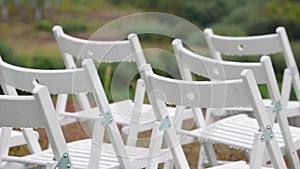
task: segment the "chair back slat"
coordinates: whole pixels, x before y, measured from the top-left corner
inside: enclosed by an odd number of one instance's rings
[[[267,55],[277,53],[283,51],[282,46],[277,34],[261,35],[257,36],[241,37],[228,37],[217,35],[213,35],[212,37],[212,31],[211,29],[206,29],[205,31],[206,35],[210,38],[210,41],[213,45],[214,50],[222,54],[227,55]]]
[[[0,96],[0,108],[1,106],[0,115],[0,126],[3,127],[28,128],[44,128],[48,137],[55,159],[60,160],[63,154],[68,152],[65,140],[59,123],[50,97],[49,92],[46,87],[33,82],[34,89],[32,90],[33,96],[16,96],[4,95]]]
[[[12,65],[9,64],[1,60],[0,63],[1,71],[1,75],[4,82],[8,85],[17,89],[29,92],[31,92],[34,87],[32,82],[35,78],[40,84],[47,86],[51,94],[58,94],[71,93],[73,94],[83,92],[92,92],[92,87],[90,83],[84,83],[90,80],[88,78],[83,68],[71,69],[65,70],[67,69],[57,70],[48,70],[34,69],[24,68]]]
[[[5,96],[0,96],[0,108],[1,106],[0,115],[0,126],[3,127],[15,127],[19,128],[22,127],[26,128],[41,127],[45,127],[45,121],[42,117],[41,119],[42,112],[42,108],[38,105],[33,96],[9,96],[3,95]]]
[[[188,69],[192,72],[201,76],[208,78],[212,80],[229,80],[236,79],[240,78],[240,73],[245,69],[251,69],[254,74],[259,85],[260,84],[264,84],[268,83],[268,80],[267,75],[265,69],[262,64],[258,62],[256,63],[240,63],[224,61],[217,60],[206,57],[199,55],[196,54],[184,48],[181,48],[180,51],[179,58]]]
[[[69,54],[78,59],[90,58],[97,62],[128,62],[135,61],[135,51],[131,44],[129,40],[115,41],[105,41],[85,40],[69,36],[63,32],[61,26],[56,26],[52,28],[60,48],[62,52]]]
[[[152,88],[151,94],[153,94],[159,99],[167,103],[177,105],[192,107],[215,108],[219,108],[237,106],[248,106],[252,104],[246,96],[247,94],[243,84],[242,80],[220,81],[207,81],[203,82],[199,81],[186,81],[166,78],[154,74],[148,77],[148,78]]]

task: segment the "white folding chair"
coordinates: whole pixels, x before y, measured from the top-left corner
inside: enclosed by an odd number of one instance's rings
[[[277,135],[270,135],[273,131],[272,121],[266,111],[254,77],[250,70],[244,70],[241,74],[242,79],[222,81],[204,81],[206,82],[180,80],[172,79],[160,76],[153,73],[150,65],[146,64],[139,67],[141,75],[145,82],[147,93],[156,115],[161,117],[161,119],[165,125],[161,127],[167,128],[173,124],[166,122],[168,118],[168,113],[166,108],[166,104],[185,106],[193,108],[201,107],[202,108],[221,108],[235,106],[253,106],[256,119],[254,119],[258,124],[257,131],[259,128],[263,135],[255,142],[259,145],[258,148],[265,144],[273,164],[275,168],[279,169],[287,168],[276,139],[275,139]],[[205,132],[209,132],[212,137],[214,135],[214,131],[209,128],[204,127],[200,130],[186,132],[187,135],[191,135],[205,139],[206,142],[208,138]],[[174,142],[172,135],[165,135],[171,138],[174,146],[179,146],[179,142]],[[261,158],[256,158],[258,161],[253,162],[255,166],[260,165]],[[262,157],[263,153],[255,155]],[[175,149],[173,151],[180,151],[180,149]],[[234,135],[234,131],[229,132]],[[172,132],[171,130],[167,129],[167,131]],[[204,133],[204,137],[200,134]],[[175,161],[180,159],[175,159]]]
[[[138,65],[145,63],[144,55],[138,38],[137,36],[128,36],[128,40],[116,41],[104,41],[86,40],[70,36],[64,33],[61,26],[54,26],[53,30],[56,40],[61,51],[66,68],[70,69],[78,67],[77,66],[74,60],[75,58],[80,65],[80,61],[86,58],[90,58],[99,64],[102,63],[115,63],[138,62]],[[150,104],[143,104],[145,89],[143,80],[138,80],[134,98],[134,102],[130,99],[110,104],[112,110],[112,114],[116,122],[125,126],[123,130],[128,134],[127,145],[135,146],[138,132],[141,131],[148,130],[152,127],[152,123],[148,123],[156,120],[152,108]],[[90,109],[90,105],[89,105],[85,94],[79,94],[78,97],[83,109]],[[63,112],[66,100],[66,96],[60,96],[58,104],[60,108],[59,112]],[[172,118],[174,116],[175,108],[169,107]],[[192,117],[192,112],[186,114],[185,119],[188,119]],[[141,58],[136,61],[136,57]]]
[[[92,93],[97,105],[96,110],[89,113],[84,113],[76,112],[72,113],[58,114],[53,109],[52,103],[45,106],[51,110],[51,113],[61,116],[69,116],[77,119],[82,119],[93,120],[93,132],[92,139],[88,139],[75,141],[68,144],[69,155],[72,159],[74,168],[141,168],[146,167],[150,168],[149,160],[155,164],[168,161],[173,158],[168,149],[160,149],[154,148],[158,145],[161,145],[160,133],[158,132],[158,127],[154,131],[159,134],[152,137],[149,149],[137,147],[127,146],[125,147],[117,126],[115,121],[111,114],[111,108],[110,108],[95,66],[92,60],[88,59],[82,62],[82,68],[67,69],[59,70],[43,70],[22,68],[8,64],[1,60],[0,63],[1,75],[1,79],[5,85],[24,91],[31,92],[33,87],[31,83],[34,78],[41,84],[47,86],[51,94],[67,94],[88,93]],[[53,154],[51,149],[39,152],[21,158],[9,157],[5,157],[6,160],[22,163],[41,165],[45,165],[49,161],[53,161]],[[102,143],[105,129],[112,144]],[[157,122],[154,126],[158,126],[159,122]],[[99,161],[99,156],[101,157]]]
[[[273,122],[276,116],[278,123],[274,123],[274,131],[280,147],[283,153],[288,155],[291,164],[295,169],[296,166],[300,167],[298,155],[296,150],[300,148],[300,128],[294,127],[289,127],[286,112],[281,110],[281,97],[270,58],[268,56],[264,56],[261,58],[261,62],[254,62],[250,63],[222,61],[198,55],[183,47],[182,43],[179,39],[173,40],[173,46],[181,75],[183,79],[193,81],[192,73],[196,74],[214,81],[238,79],[242,70],[247,69],[252,70],[258,84],[266,84],[272,103],[272,108],[267,111]],[[258,129],[255,119],[249,117],[243,114],[223,119],[213,124],[207,126],[211,131],[215,130],[213,134],[201,129],[198,129],[203,138],[206,136],[209,141],[213,142],[222,143],[234,147],[236,147],[248,150],[252,150],[253,146],[253,140],[255,131]],[[207,116],[211,115],[211,110],[207,110]],[[222,110],[213,110],[217,112]],[[196,129],[194,132],[197,133]]]
[[[70,169],[72,165],[69,160],[67,147],[59,124],[53,109],[52,102],[50,98],[46,87],[36,84],[32,90],[33,96],[18,96],[0,95],[0,105],[1,109],[0,118],[0,126],[4,128],[16,127],[27,128],[45,128],[48,137],[50,141],[51,147],[53,147],[53,153],[52,158],[54,157],[57,161],[51,160],[47,161],[40,161],[41,164],[43,164],[49,168],[53,168],[56,166],[67,168],[69,164]],[[9,157],[7,152],[0,151],[0,164],[1,168],[9,168],[7,165],[8,162],[18,158],[18,157]],[[10,142],[10,137],[1,137],[0,140],[1,143],[6,142]],[[13,165],[9,167],[14,168],[18,167]],[[65,162],[65,166],[59,165]],[[0,147],[2,151],[4,147]],[[31,163],[36,162],[32,160]]]
[[[39,151],[40,151],[40,149],[38,141],[39,137],[39,133],[30,129],[21,129],[22,131],[13,130],[10,128],[1,128],[0,131],[0,137],[10,137],[10,142],[7,142],[7,145],[0,145],[1,147],[6,148],[1,150],[4,152],[8,152],[9,150],[9,148],[23,145],[27,145],[29,149],[30,152],[33,153]],[[8,86],[3,86],[1,83],[1,87],[5,94],[16,95],[16,93],[8,93],[11,92],[7,87]],[[26,139],[29,141],[28,143],[26,140]],[[3,144],[4,144],[4,142],[0,143]]]
[[[281,93],[282,97],[282,105],[286,108],[288,117],[293,117],[300,116],[300,81],[298,68],[295,59],[286,31],[284,27],[279,27],[276,29],[276,33],[263,35],[236,37],[217,35],[210,29],[205,29],[204,33],[206,38],[209,49],[213,58],[222,59],[222,56],[255,56],[268,55],[280,53],[283,55],[285,61],[286,69],[285,68],[282,84],[282,89]],[[290,101],[290,96],[292,83],[297,97],[297,101]],[[266,106],[270,105],[271,101],[269,100],[263,100]],[[243,109],[243,111],[249,111],[249,109]],[[295,122],[299,124],[300,126],[299,122]]]

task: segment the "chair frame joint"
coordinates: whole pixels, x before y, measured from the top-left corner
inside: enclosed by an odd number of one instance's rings
[[[55,167],[55,169],[66,169],[71,168],[71,164],[68,153],[64,153],[62,157],[61,157],[59,161]]]
[[[273,113],[277,113],[276,114],[280,112],[282,109],[282,104],[280,100],[278,100],[274,105],[273,109]]]
[[[296,66],[294,66],[290,68],[290,73],[288,73],[292,76],[298,75],[298,71]]]
[[[271,141],[273,139],[274,135],[274,133],[273,133],[271,125],[267,125],[263,132],[262,137],[261,135],[260,141],[263,142]]]
[[[103,118],[102,121],[103,124],[111,124],[113,120],[113,118],[110,110],[107,110],[105,113]]]
[[[160,127],[159,125],[159,130],[162,131],[169,129],[171,126],[171,122],[169,116],[165,116],[165,117],[161,122]]]

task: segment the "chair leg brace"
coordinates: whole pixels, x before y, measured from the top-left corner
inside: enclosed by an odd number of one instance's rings
[[[59,161],[55,167],[55,169],[68,169],[72,167],[71,164],[68,153],[64,153],[62,157],[61,157]]]

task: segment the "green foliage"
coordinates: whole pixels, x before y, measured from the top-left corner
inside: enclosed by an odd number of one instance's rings
[[[236,8],[238,8],[243,4],[246,2],[242,0],[232,0],[228,1],[218,0],[213,1],[209,0],[198,1],[192,0],[194,1],[187,1],[183,7],[183,11],[182,13],[178,12],[179,15],[185,18],[190,21],[194,22],[198,22],[201,26],[207,26],[213,23],[219,22],[222,18],[229,14],[230,14],[230,12]]]
[[[71,33],[84,32],[88,30],[88,28],[87,24],[83,21],[77,20],[73,20],[75,21],[71,21],[58,23],[56,24],[61,25],[66,33]],[[35,25],[35,29],[42,31],[51,31],[53,27],[55,24],[52,22],[48,20],[41,20],[43,21],[36,22]]]
[[[26,62],[27,61],[23,58],[15,55],[15,54],[12,48],[9,44],[5,42],[0,40],[0,53],[1,57],[4,61],[9,63],[12,64],[20,66],[24,65]]]
[[[300,26],[299,16],[300,18],[300,12],[299,10],[300,6],[300,2],[297,2],[287,1],[284,3],[283,3],[279,1],[273,1],[267,4],[266,3],[265,9],[267,12],[267,17],[273,21],[281,24],[285,26],[290,28],[289,31],[292,32],[291,35],[294,38],[300,39],[300,31],[296,31],[299,30],[296,28]]]
[[[63,69],[64,67],[63,60],[62,62],[62,57],[54,57],[46,56],[42,54],[37,54],[31,58],[27,64],[26,67],[41,69]]]
[[[104,81],[103,85],[104,84],[103,86],[105,91],[109,91],[110,89],[110,85],[112,73],[112,68],[110,65],[106,67],[105,72],[104,78],[105,76]]]
[[[37,22],[36,21],[34,28],[35,26],[35,29],[43,31],[51,31],[51,30],[54,25],[53,23],[48,20],[42,20]]]
[[[150,23],[146,21],[144,22],[140,22],[136,24],[129,24],[128,26],[123,28],[122,30],[124,33],[125,34],[135,33],[139,34],[139,38],[143,39],[144,40],[160,41],[165,39],[166,41],[168,38],[168,37],[162,35],[167,35],[167,33],[171,31],[168,27],[164,26],[159,23],[155,21],[151,21],[151,24],[148,24]]]
[[[64,68],[64,66],[62,58],[59,56],[52,57],[48,56],[46,56],[43,54],[36,54],[36,55],[32,57],[28,57],[18,56],[14,54],[14,52],[10,46],[2,41],[0,41],[0,52],[1,56],[4,61],[17,66],[33,68],[44,69],[60,69]]]
[[[213,29],[214,33],[222,35],[233,36],[246,36],[247,34],[246,30],[244,29],[238,25],[234,24],[227,24],[219,23],[221,24],[216,24],[211,27]]]
[[[104,0],[61,0],[61,5],[59,10],[63,12],[69,12],[84,13],[88,12],[101,10],[104,4]]]
[[[0,54],[3,60],[11,59],[13,56],[13,51],[10,45],[9,45],[5,42],[1,40],[0,41]]]
[[[88,26],[87,26],[86,22],[81,21],[77,20],[72,21],[59,24],[65,29],[63,30],[67,33],[83,32],[88,30]]]

